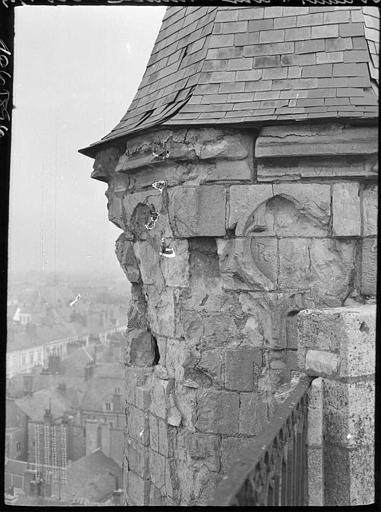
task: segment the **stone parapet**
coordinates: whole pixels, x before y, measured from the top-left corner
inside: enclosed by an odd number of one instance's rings
[[[297,317],[298,357],[300,370],[312,376],[318,376],[311,385],[308,416],[309,505],[366,505],[374,502],[374,467],[375,361],[375,330],[376,306],[364,306],[302,311]]]

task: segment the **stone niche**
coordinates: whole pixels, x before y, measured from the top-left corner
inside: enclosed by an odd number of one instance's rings
[[[377,128],[326,124],[309,126],[277,126],[254,130],[192,129],[154,130],[125,140],[98,152],[92,177],[107,182],[108,218],[123,231],[115,244],[120,265],[133,286],[125,352],[127,427],[125,449],[125,488],[128,505],[206,505],[239,449],[251,444],[256,435],[269,425],[280,394],[289,388],[290,379],[298,373],[294,316],[303,309],[340,307],[354,303],[369,303],[374,299],[376,279],[377,159]]]

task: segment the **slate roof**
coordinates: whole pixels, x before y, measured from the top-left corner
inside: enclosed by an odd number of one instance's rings
[[[79,406],[80,397],[76,389],[67,389],[65,393],[60,392],[58,389],[43,389],[36,392],[31,396],[26,396],[15,400],[15,404],[33,421],[42,421],[44,416],[45,410],[51,408],[53,419],[61,418],[65,412],[73,410]]]
[[[112,458],[107,457],[99,448],[92,453],[73,462],[68,471],[68,478],[67,483],[63,489],[61,495],[63,500],[69,501],[80,498],[86,498],[91,502],[100,502],[107,498],[116,487],[116,477],[120,485],[122,478],[122,469]]]
[[[204,7],[168,7],[139,89],[127,112],[118,125],[100,141],[80,151],[90,156],[104,143],[161,124],[165,126],[249,123],[328,118],[376,118],[378,114],[378,94],[379,12],[377,7],[326,6],[322,7]]]
[[[87,381],[88,385],[80,405],[81,410],[86,411],[103,411],[103,405],[106,400],[111,398],[115,392],[115,388],[119,388],[123,393],[124,387],[124,375],[123,368],[117,363],[103,363],[95,368],[95,376]]]

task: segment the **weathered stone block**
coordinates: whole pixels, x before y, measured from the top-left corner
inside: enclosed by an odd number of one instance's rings
[[[291,157],[309,155],[349,155],[358,154],[360,155],[377,153],[378,149],[378,138],[377,127],[344,127],[343,125],[325,124],[326,125],[293,127],[281,126],[269,126],[262,129],[260,135],[256,140],[255,153],[255,158],[284,157]]]
[[[151,189],[147,191],[134,193],[125,195],[123,199],[123,206],[125,215],[126,227],[126,231],[139,239],[146,239],[149,233],[149,232],[145,226],[149,221],[150,217],[150,212],[152,208],[157,212],[161,212],[162,206],[162,196],[159,190]]]
[[[158,241],[152,239],[148,241],[142,241],[134,243],[134,250],[142,278],[143,283],[149,285],[154,285],[159,289],[163,289],[164,285],[164,281],[162,273],[161,273],[159,264],[160,258],[159,251],[160,249]]]
[[[345,183],[335,183],[332,187],[332,210],[333,219],[332,230],[334,236],[359,236],[361,233],[361,223],[360,200],[359,187],[358,183],[350,182]]]
[[[122,203],[123,196],[119,193],[108,194],[108,201],[107,205],[108,211],[108,219],[114,224],[118,227],[123,230],[125,229],[125,225],[123,208]]]
[[[351,478],[351,487],[350,491],[351,505],[356,506],[372,505],[375,501],[375,489],[374,456],[375,443],[369,445],[360,447],[350,451],[349,454],[349,459]]]
[[[320,446],[316,448],[308,446],[307,451],[307,455],[308,465],[307,469],[308,479],[308,506],[324,506],[324,487],[323,464],[323,450]]]
[[[340,340],[343,335],[342,325],[340,321],[341,315],[339,307],[332,310],[308,310],[302,311],[296,316],[297,328],[297,342],[298,348],[303,347],[312,348],[334,352],[339,350]]]
[[[229,240],[218,239],[217,244],[220,263],[221,275],[223,279],[223,285],[225,289],[240,290],[273,290],[276,288],[277,270],[277,240],[274,238],[260,238],[246,239],[237,238]]]
[[[175,251],[175,258],[167,258],[163,256],[160,257],[160,267],[166,285],[176,287],[185,287],[189,286],[189,261],[188,240],[182,240],[174,239],[169,242],[170,247]]]
[[[116,168],[118,162],[119,156],[119,150],[113,147],[112,147],[97,153],[93,166],[93,171],[91,175],[92,178],[102,181],[107,182],[109,181],[110,177],[114,172]]]
[[[215,383],[220,385],[223,384],[224,375],[223,374],[222,353],[220,349],[213,349],[211,350],[207,350],[202,352],[200,362],[196,365],[199,369],[205,372],[212,378]]]
[[[351,383],[346,383],[329,380],[325,380],[324,387],[324,418],[323,433],[325,442],[347,447],[351,447],[374,444],[374,420],[375,388],[374,381],[363,381]]]
[[[272,185],[235,185],[230,187],[229,212],[227,227],[230,230],[235,228],[235,235],[240,236],[245,235],[246,224],[251,214],[263,203],[273,196]]]
[[[262,366],[262,350],[256,347],[244,349],[243,347],[238,350],[227,350],[225,354],[225,385],[226,389],[241,391],[253,391],[256,386],[256,381],[259,370]]]
[[[177,380],[181,380],[183,376],[184,372],[183,368],[183,364],[186,358],[188,351],[184,340],[168,339],[167,342],[167,360],[166,365],[170,378],[176,378]]]
[[[116,241],[116,255],[120,264],[122,269],[131,283],[138,283],[141,279],[139,267],[136,258],[133,248],[133,245],[131,241],[127,240],[123,233]]]
[[[152,482],[151,481],[150,488],[150,492],[149,505],[152,506],[160,507],[164,505],[164,498],[161,493],[159,489],[152,484]]]
[[[251,180],[252,171],[249,164],[247,160],[232,161],[226,160],[217,160],[213,169],[208,174],[206,181],[227,181],[232,182],[240,180]]]
[[[128,189],[130,178],[128,175],[114,173],[110,178],[109,182],[109,186],[110,190],[114,193],[123,193]]]
[[[175,325],[174,300],[172,289],[166,289],[160,292],[159,292],[154,285],[144,286],[144,288],[148,296],[148,318],[151,329],[155,334],[168,337],[174,337]]]
[[[130,405],[127,412],[127,419],[128,435],[133,439],[141,443],[147,447],[149,443],[149,424],[148,415],[144,412]]]
[[[317,179],[338,177],[336,178],[353,178],[358,177],[377,178],[378,172],[378,164],[376,155],[363,155],[360,157],[352,156],[310,157],[300,156],[296,160],[268,159],[257,162],[257,178],[259,182],[292,181],[299,180],[305,178],[313,178]]]
[[[211,186],[189,187],[176,187],[168,191],[169,201],[169,218],[174,231],[175,236],[179,237],[188,238],[202,236],[225,236],[225,217],[226,195],[224,187],[217,185],[209,185]]]
[[[279,244],[279,287],[285,289],[310,289],[318,300],[330,306],[339,306],[347,293],[354,265],[355,251],[354,241],[340,241],[336,239],[280,239]]]
[[[154,485],[160,489],[164,487],[166,483],[165,475],[166,461],[165,457],[154,451],[150,450],[149,459],[150,474],[150,478]]]
[[[362,241],[362,252],[361,275],[361,293],[364,295],[370,295],[375,296],[377,289],[377,239],[373,238],[364,238]]]
[[[167,458],[169,455],[168,432],[168,427],[165,421],[160,419],[158,421],[158,433],[159,441],[158,452]]]
[[[362,192],[362,216],[363,222],[362,235],[365,236],[377,235],[377,227],[378,205],[378,185],[368,185]]]
[[[308,394],[308,413],[307,444],[311,447],[315,447],[319,446],[322,447],[323,441],[323,390],[324,380],[320,377],[312,381]]]
[[[132,471],[128,471],[126,475],[126,487],[127,501],[128,505],[133,506],[143,506],[148,505],[149,501],[149,480],[145,480],[140,477]]]
[[[159,380],[161,379],[155,379],[152,384],[151,397],[151,402],[150,411],[157,416],[162,419],[166,419],[167,411],[167,389],[170,381]]]
[[[324,505],[333,506],[346,506],[363,505],[374,503],[374,444],[357,448],[353,450],[348,450],[339,446],[329,445],[324,453],[324,474],[325,478],[324,499]]]
[[[287,322],[290,313],[314,306],[314,302],[309,293],[305,292],[298,293],[290,292],[282,293],[241,293],[239,299],[244,313],[248,314],[253,326],[253,330],[256,329],[255,337],[252,340],[252,344],[257,346],[268,345],[274,348],[286,348],[287,344]]]
[[[201,338],[203,349],[210,349],[227,345],[233,341],[231,340],[237,340],[239,332],[234,315],[226,313],[210,313],[203,318],[203,334]]]
[[[150,444],[150,448],[158,453],[159,449],[159,441],[158,422],[158,418],[150,413],[149,418],[149,424]]]
[[[219,454],[220,442],[218,437],[212,435],[195,433],[189,435],[188,440],[190,457],[194,460],[200,460],[207,466],[210,471],[219,471],[220,467],[220,459]]]
[[[376,306],[362,306],[349,307],[321,310],[303,311],[297,315],[297,325],[298,347],[299,351],[305,347],[323,351],[337,352],[340,363],[339,377],[354,377],[372,375],[375,371],[375,322]]]
[[[254,436],[259,434],[268,424],[267,404],[263,402],[259,395],[255,393],[241,393],[240,396],[239,429],[239,433],[241,434]]]
[[[221,158],[232,160],[240,160],[246,158],[248,155],[247,145],[251,142],[239,136],[241,135],[231,136],[227,135],[220,139],[214,142],[206,142],[201,145],[199,157],[200,159]]]
[[[359,308],[348,308],[344,314],[342,321],[345,331],[345,336],[340,337],[340,377],[352,377],[364,375],[371,375],[375,373],[376,337],[375,329],[376,323],[376,305],[371,306],[359,306]]]
[[[239,395],[236,393],[221,391],[208,390],[199,392],[197,400],[197,415],[196,428],[202,432],[211,433],[232,434],[238,432],[239,399]]]
[[[279,236],[323,236],[328,233],[328,227],[331,213],[330,208],[331,197],[329,185],[304,183],[302,184],[275,184],[273,187],[274,198],[279,195],[289,201],[289,205],[279,203],[272,208],[275,222],[274,229],[275,233]]]
[[[128,464],[129,469],[135,472],[139,476],[144,479],[147,479],[149,475],[149,449],[145,446],[129,438],[126,445],[126,453]]]
[[[337,355],[327,351],[307,350],[305,358],[305,371],[310,375],[325,375],[330,376],[334,375],[338,373],[339,363],[339,359]]]
[[[221,450],[221,460],[222,472],[225,473],[228,471],[232,464],[239,461],[239,454],[246,449],[250,448],[255,442],[255,438],[250,439],[233,437],[234,438],[226,438],[222,439]]]

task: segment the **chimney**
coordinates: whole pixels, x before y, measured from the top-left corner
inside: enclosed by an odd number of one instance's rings
[[[47,409],[45,410],[44,419],[44,424],[50,424],[50,426],[53,422],[53,419],[51,411],[51,404],[49,404],[49,409]]]
[[[122,501],[124,491],[122,489],[118,489],[113,491],[112,496],[113,505],[115,506],[119,506],[123,504]]]
[[[113,395],[112,401],[113,403],[113,410],[114,412],[118,412],[121,411],[121,405],[122,403],[121,398],[121,394],[116,392]]]
[[[58,385],[58,391],[61,393],[65,393],[66,391],[66,383],[62,382],[61,381]]]
[[[119,484],[119,480],[117,476],[115,476],[115,488],[112,494],[112,498],[113,504],[114,506],[118,506],[122,505],[122,503],[123,489],[120,489]]]

